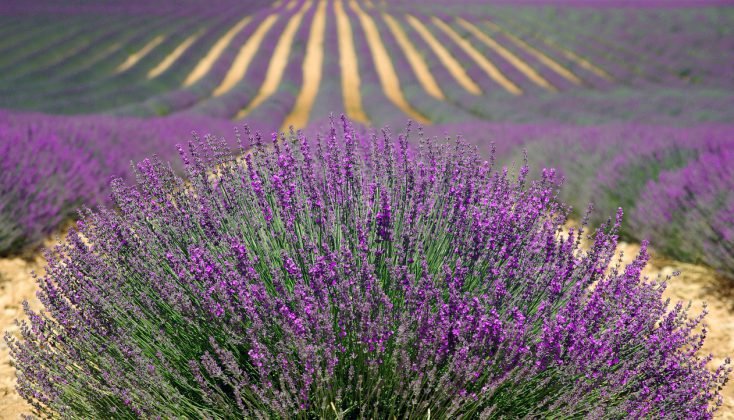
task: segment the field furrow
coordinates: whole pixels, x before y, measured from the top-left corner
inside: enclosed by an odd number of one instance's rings
[[[358,59],[354,44],[352,27],[349,19],[345,11],[342,0],[334,0],[334,10],[337,23],[339,46],[339,59],[341,71],[342,89],[343,100],[346,114],[350,119],[363,124],[368,124],[369,120],[363,108],[361,93],[360,94],[361,80],[359,70]]]
[[[147,78],[152,79],[158,77],[172,67],[177,61],[201,36],[206,30],[201,30],[196,33],[188,37],[166,56],[154,67],[147,73]]]
[[[184,87],[193,85],[205,76],[210,70],[214,64],[228,46],[232,40],[251,20],[251,16],[244,17],[232,27],[220,38],[216,42],[186,78],[183,83]]]
[[[574,84],[579,86],[584,85],[584,81],[577,76],[572,72],[550,57],[538,49],[516,36],[490,21],[484,20],[484,25],[491,30],[499,33],[524,51],[533,56],[544,65],[549,68],[562,77]]]
[[[300,7],[297,13],[291,18],[281,36],[272,54],[266,77],[256,97],[251,100],[249,104],[238,112],[234,117],[236,119],[243,119],[263,102],[276,92],[278,88],[289,60],[289,55],[294,41],[295,35],[300,26],[305,14],[313,5],[313,0],[306,0]]]
[[[521,95],[523,91],[516,83],[510,80],[498,69],[496,65],[489,60],[472,45],[467,39],[463,38],[453,29],[439,18],[434,17],[430,20],[453,41],[462,50],[473,59],[476,64],[493,80],[507,91],[514,95]]]
[[[278,14],[271,14],[264,19],[242,47],[239,51],[229,70],[222,81],[212,93],[214,97],[220,96],[230,90],[239,82],[243,79],[249,67],[263,40],[278,19]]]
[[[557,88],[551,84],[530,66],[506,48],[501,45],[488,35],[481,31],[476,26],[464,19],[458,17],[459,24],[467,30],[481,42],[493,50],[503,58],[512,64],[530,80],[537,85],[551,92],[558,92]]]
[[[407,15],[406,18],[408,22],[413,28],[429,46],[433,52],[454,78],[465,90],[474,95],[478,95],[482,94],[481,88],[477,85],[475,81],[471,79],[462,66],[443,44],[442,45],[422,22],[412,15]]]
[[[350,5],[357,15],[360,21],[362,27],[365,32],[368,44],[375,63],[377,73],[385,96],[403,112],[411,118],[421,123],[429,123],[429,120],[409,104],[403,95],[398,77],[390,57],[383,44],[378,30],[371,16],[361,9],[356,0],[350,0]]]
[[[414,73],[427,93],[437,99],[442,100],[446,97],[438,85],[423,57],[418,51],[413,43],[409,39],[396,19],[386,12],[381,15],[388,26],[390,31],[397,41],[401,48],[403,54],[409,62]]]
[[[311,31],[309,36],[304,60],[302,66],[303,82],[298,96],[295,103],[294,107],[282,123],[281,130],[288,129],[291,125],[297,129],[305,128],[308,123],[316,97],[317,97],[321,82],[324,60],[324,37],[325,39],[327,0],[319,0],[315,15],[311,24]]]

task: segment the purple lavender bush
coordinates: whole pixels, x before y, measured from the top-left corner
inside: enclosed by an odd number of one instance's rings
[[[5,336],[18,372],[18,391],[42,416],[101,417],[416,418],[497,417],[646,417],[709,418],[721,402],[719,391],[730,370],[727,363],[711,371],[705,367],[712,358],[699,355],[704,336],[699,329],[703,315],[691,318],[681,303],[671,307],[661,297],[666,285],[640,276],[648,258],[645,248],[628,267],[613,263],[621,214],[595,231],[588,251],[579,247],[587,228],[559,235],[568,209],[558,201],[554,171],[548,170],[537,180],[529,180],[524,166],[516,178],[480,159],[475,149],[461,142],[439,145],[420,136],[420,147],[408,151],[408,132],[394,141],[388,130],[363,142],[345,119],[340,130],[331,125],[325,139],[309,143],[301,133],[274,139],[269,147],[256,134],[253,149],[242,158],[233,157],[225,143],[210,136],[180,149],[188,182],[155,158],[138,164],[136,186],[113,182],[115,209],[90,210],[64,243],[49,251],[47,275],[38,279],[44,312],[28,309],[20,340]]]

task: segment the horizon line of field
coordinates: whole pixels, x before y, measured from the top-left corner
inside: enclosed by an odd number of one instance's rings
[[[411,118],[423,123],[430,123],[429,119],[413,107],[403,93],[392,59],[385,46],[383,37],[391,37],[406,60],[423,91],[431,98],[456,104],[440,87],[427,60],[429,53],[451,77],[450,83],[455,83],[470,95],[481,95],[487,92],[467,71],[468,65],[477,66],[494,85],[513,95],[520,95],[526,92],[518,78],[530,85],[547,92],[557,92],[559,88],[540,72],[539,66],[544,66],[544,71],[552,72],[569,85],[592,87],[591,78],[613,81],[611,75],[588,59],[564,48],[555,41],[536,35],[534,40],[545,45],[544,51],[532,45],[497,22],[482,18],[483,31],[474,23],[459,16],[455,17],[453,26],[436,16],[425,17],[406,14],[402,21],[385,11],[379,12],[380,20],[361,8],[357,0],[346,0],[365,36],[383,94],[397,108]],[[248,68],[254,62],[262,44],[277,22],[288,19],[286,30],[282,31],[270,58],[265,79],[254,97],[227,118],[243,119],[277,91],[288,63],[295,35],[308,11],[313,17],[302,69],[303,82],[294,105],[283,121],[282,127],[306,125],[321,82],[324,63],[324,44],[326,22],[335,20],[337,24],[343,101],[347,115],[358,122],[370,123],[359,98],[359,65],[348,61],[358,59],[353,39],[354,24],[341,0],[292,0],[286,3],[276,2],[262,19],[254,19],[252,15],[242,18],[217,40],[188,74],[179,88],[188,88],[205,79],[228,48],[237,48],[232,42],[240,32],[257,27],[239,48],[225,75],[197,102],[173,111],[180,112],[212,99],[234,93],[247,77]],[[172,68],[203,34],[203,27],[175,45],[171,52],[155,63],[149,63],[145,76],[149,80],[158,78]],[[115,75],[133,70],[152,52],[167,41],[166,36],[158,34],[131,54],[114,71]],[[438,36],[444,36],[469,59],[462,63]],[[519,73],[510,78],[494,63],[502,59]],[[551,51],[578,67],[570,69],[551,56]],[[535,66],[530,64],[522,56],[536,59]],[[463,29],[468,36],[461,36],[456,27]],[[495,34],[505,40],[504,45],[495,39]],[[330,16],[325,6],[333,2]],[[365,8],[374,9],[375,5],[367,2]],[[433,23],[433,32],[424,22]],[[589,75],[579,76],[580,70],[584,70]],[[492,62],[487,53],[497,57]],[[356,84],[347,86],[347,79]],[[380,32],[378,24],[387,29]]]

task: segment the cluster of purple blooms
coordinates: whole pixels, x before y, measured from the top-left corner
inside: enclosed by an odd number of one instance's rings
[[[682,303],[671,306],[661,297],[666,284],[641,277],[647,259],[646,246],[631,264],[623,266],[614,259],[622,212],[592,233],[584,226],[560,235],[569,210],[557,200],[558,187],[553,170],[545,170],[538,180],[529,180],[526,165],[515,175],[480,158],[475,149],[462,141],[440,145],[418,133],[418,149],[408,151],[410,129],[395,140],[388,130],[361,136],[344,119],[338,128],[334,122],[323,138],[308,142],[303,134],[273,135],[271,145],[245,130],[251,149],[241,148],[244,158],[233,156],[224,141],[208,135],[179,150],[189,179],[185,182],[157,158],[138,163],[134,187],[117,180],[112,184],[115,208],[89,211],[64,243],[49,251],[47,275],[38,279],[44,312],[27,311],[21,340],[6,336],[18,373],[18,391],[40,414],[79,417],[378,417],[382,418],[523,417],[645,417],[710,418],[721,402],[719,391],[729,372],[728,363],[709,371],[710,358],[699,354],[704,341],[703,314],[691,318]]]

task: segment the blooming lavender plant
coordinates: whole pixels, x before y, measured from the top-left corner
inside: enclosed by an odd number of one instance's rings
[[[421,137],[418,150],[408,151],[408,132],[394,140],[387,129],[363,142],[344,118],[339,129],[332,123],[325,138],[310,142],[300,134],[277,137],[268,148],[257,134],[251,140],[256,146],[242,158],[233,158],[223,142],[209,136],[191,143],[181,154],[190,179],[186,183],[155,158],[137,165],[137,186],[113,182],[115,209],[90,210],[64,243],[49,251],[47,275],[38,279],[44,312],[27,311],[21,340],[6,336],[18,373],[18,391],[40,414],[79,417],[336,417],[340,418],[565,417],[644,417],[709,418],[721,401],[718,391],[729,372],[728,363],[711,371],[705,367],[711,358],[699,355],[705,333],[698,330],[704,315],[690,318],[682,303],[671,307],[661,298],[665,284],[640,277],[647,260],[646,248],[625,268],[613,262],[621,213],[590,236],[592,244],[586,251],[579,246],[587,228],[559,235],[568,210],[556,200],[557,186],[551,169],[532,182],[523,166],[516,178],[478,157],[475,149],[462,142],[440,145]]]

